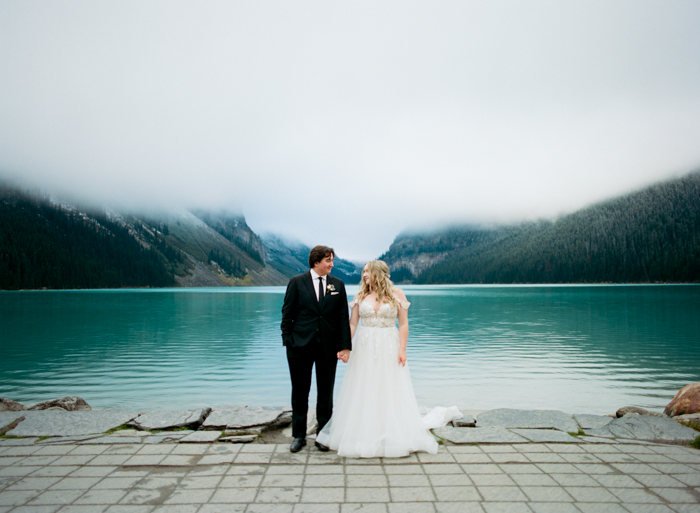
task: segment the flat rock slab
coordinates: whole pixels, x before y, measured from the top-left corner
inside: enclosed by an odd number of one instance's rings
[[[19,411],[15,412],[0,412],[0,434],[4,433],[10,426],[20,418],[24,416],[25,411]]]
[[[510,431],[525,438],[530,441],[544,443],[550,442],[555,443],[581,443],[582,441],[568,434],[557,430],[549,429],[511,429]]]
[[[79,444],[89,444],[102,445],[109,444],[107,445],[118,444],[141,444],[146,437],[133,437],[111,436],[96,437],[98,438],[88,439],[77,442]]]
[[[579,427],[575,420],[570,415],[560,411],[552,410],[528,410],[506,409],[497,409],[481,413],[477,418],[478,426],[483,427],[526,428],[539,428],[556,429],[566,432],[577,432]]]
[[[630,414],[623,417],[614,419],[608,424],[601,428],[585,430],[586,434],[594,436],[622,438],[634,440],[641,440],[675,442],[684,442],[693,441],[697,435],[696,431],[680,424],[671,418],[665,418],[642,415]]]
[[[241,443],[249,443],[254,442],[258,435],[243,435],[241,436],[230,436],[224,437],[219,439],[220,442]]]
[[[700,413],[694,413],[692,414],[688,414],[680,415],[673,417],[672,418],[677,421],[682,422],[680,421],[687,422],[692,422],[698,424],[700,424]]]
[[[146,444],[171,443],[177,442],[183,438],[195,432],[187,429],[182,431],[168,432],[162,432],[148,436],[143,438],[143,443]]]
[[[476,421],[475,417],[469,414],[463,414],[463,417],[460,419],[453,420],[452,423],[454,427],[476,427]]]
[[[48,445],[63,444],[73,444],[103,438],[103,435],[85,435],[83,436],[75,436],[55,437],[51,437],[35,442],[38,444]],[[137,440],[137,444],[138,442],[141,440]]]
[[[530,441],[502,427],[494,427],[458,428],[447,426],[433,430],[433,433],[442,438],[456,444],[489,443],[526,443]]]
[[[33,445],[37,442],[36,438],[10,438],[8,439],[0,439],[0,446],[4,447],[5,446],[26,446]]]
[[[614,419],[611,417],[598,415],[586,414],[574,414],[573,416],[574,420],[578,423],[581,429],[594,429],[603,427],[611,422]]]
[[[287,410],[280,408],[252,407],[244,406],[224,406],[214,408],[203,423],[202,425],[204,429],[220,429],[233,430],[256,426],[262,426],[271,424]]]
[[[149,411],[141,413],[137,418],[129,422],[129,424],[139,429],[147,431],[156,430],[164,430],[187,426],[192,424],[201,425],[204,420],[211,410],[211,408],[205,408],[193,410],[177,410],[155,411]]]
[[[207,443],[216,442],[221,436],[221,432],[217,431],[198,431],[190,434],[180,439],[178,443]]]
[[[101,433],[122,425],[137,417],[139,412],[124,410],[113,410],[69,411],[44,410],[46,411],[29,411],[21,412],[26,419],[21,422],[13,429],[8,431],[7,435],[30,437],[57,436],[78,436],[90,434]]]
[[[604,438],[593,436],[582,436],[578,438],[583,442],[590,443],[613,444],[619,443],[617,439],[611,438]]]

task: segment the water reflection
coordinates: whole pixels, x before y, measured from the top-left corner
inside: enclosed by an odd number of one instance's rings
[[[662,409],[680,387],[699,379],[700,287],[694,286],[439,286],[404,288],[412,304],[410,314],[409,362],[419,403],[427,405],[451,404],[480,409],[500,407],[553,408],[574,412],[607,413],[627,404]],[[289,404],[289,378],[279,331],[283,287],[240,289],[168,289],[164,290],[0,292],[0,395],[27,403],[65,395],[82,395],[95,407],[166,408],[229,404],[280,405]],[[345,368],[340,364],[339,381]]]

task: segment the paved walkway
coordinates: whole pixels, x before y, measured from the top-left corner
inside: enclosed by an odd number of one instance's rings
[[[425,513],[518,512],[555,513],[647,513],[700,512],[700,451],[677,445],[603,443],[554,444],[540,443],[441,446],[438,455],[419,454],[399,459],[346,459],[308,447],[298,454],[289,454],[288,444],[179,444],[85,443],[49,444],[42,440],[4,439],[0,441],[0,513],[40,512],[131,513],[161,512],[184,513],[246,512],[293,513]]]

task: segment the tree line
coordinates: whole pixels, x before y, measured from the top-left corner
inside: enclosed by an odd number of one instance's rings
[[[423,284],[436,283],[606,283],[700,282],[700,171],[681,178],[652,186],[644,190],[594,205],[553,221],[542,221],[495,227],[467,226],[432,235],[399,237],[384,258],[394,264],[392,274],[396,281],[405,280]],[[444,259],[415,276],[400,261],[416,253],[443,253]]]
[[[145,248],[123,227],[112,221],[103,213],[92,213],[86,216],[78,212],[64,209],[45,200],[37,200],[20,193],[2,188],[0,192],[0,289],[9,290],[47,288],[53,289],[142,287],[147,286],[164,287],[175,285],[174,275],[166,269],[163,257],[153,247]]]

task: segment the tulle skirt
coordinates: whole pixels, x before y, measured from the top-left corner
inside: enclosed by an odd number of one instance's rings
[[[339,455],[349,457],[401,457],[413,452],[423,451],[434,454],[438,451],[437,441],[425,426],[414,394],[408,364],[403,367],[398,363],[399,333],[396,327],[373,328],[360,325],[353,340],[353,347],[331,420],[317,436],[317,441],[337,451]]]

